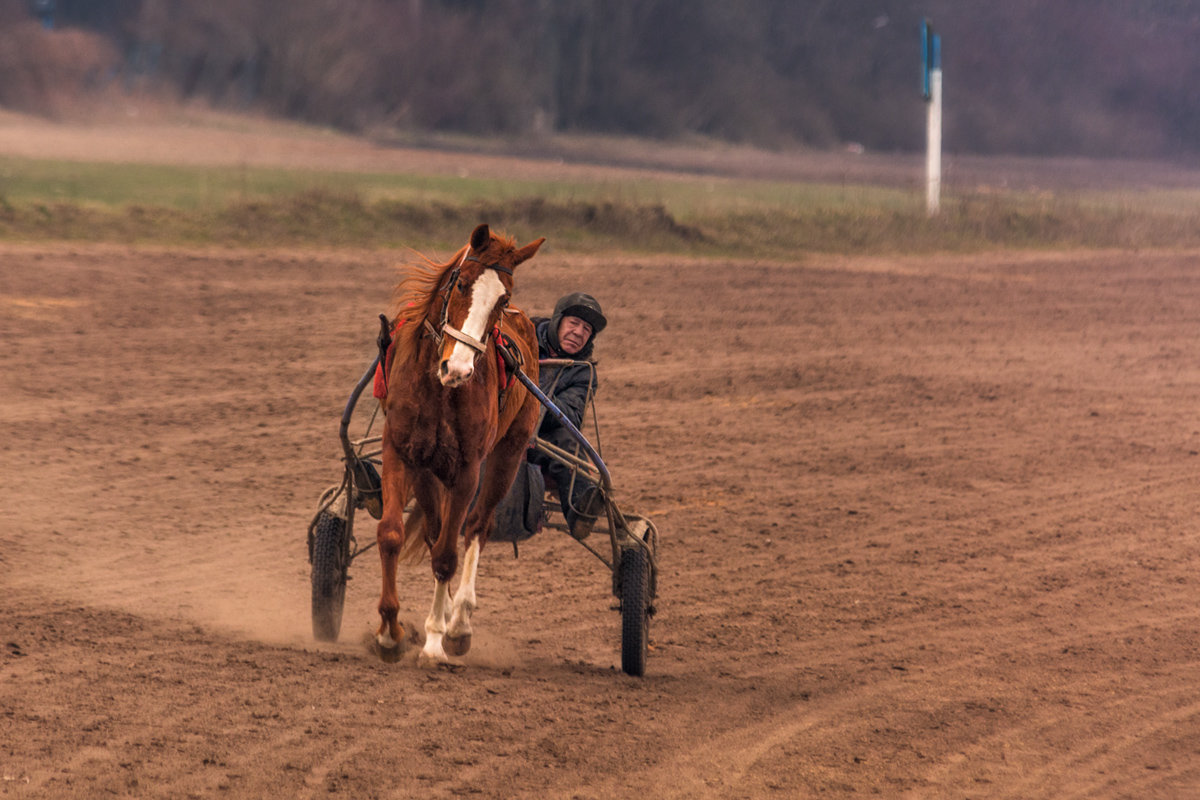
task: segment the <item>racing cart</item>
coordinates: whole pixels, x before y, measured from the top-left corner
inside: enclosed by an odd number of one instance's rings
[[[536,436],[530,447],[569,468],[572,480],[587,478],[597,487],[603,507],[589,540],[575,540],[608,567],[612,576],[611,589],[621,616],[621,658],[623,671],[634,676],[644,676],[649,648],[649,620],[656,612],[658,531],[650,518],[621,509],[615,501],[611,475],[599,452],[599,428],[593,397],[588,397],[586,406],[595,445],[567,419],[530,378],[518,369],[515,375],[542,404],[542,415],[553,414],[574,441],[575,447],[565,448]],[[356,512],[364,509],[375,520],[382,516],[381,465],[382,420],[378,401],[359,407],[361,395],[374,378],[379,359],[375,359],[354,387],[341,416],[339,431],[344,467],[341,483],[328,488],[320,497],[317,510],[308,527],[307,545],[311,571],[311,613],[314,638],[323,641],[337,641],[340,630],[350,564],[359,556],[376,546],[373,534],[366,545],[359,545],[354,528]],[[508,497],[499,505],[489,540],[511,542],[516,555],[520,543],[542,529],[554,529],[569,533],[564,511],[555,491],[531,462],[524,461]],[[540,359],[542,370],[583,364],[594,371],[592,363],[567,359]],[[606,537],[608,546],[592,546]]]

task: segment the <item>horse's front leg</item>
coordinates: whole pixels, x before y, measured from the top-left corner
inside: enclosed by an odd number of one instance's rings
[[[465,470],[458,484],[446,491],[441,526],[431,544],[431,563],[435,579],[433,602],[425,624],[426,640],[419,660],[423,663],[443,663],[449,658],[445,645],[447,622],[451,616],[451,605],[449,585],[457,570],[458,562],[458,540],[468,508],[472,499],[478,476],[478,466],[473,470]],[[456,646],[453,655],[461,654]]]
[[[383,512],[377,528],[377,542],[381,560],[382,576],[382,588],[378,608],[381,620],[376,636],[376,640],[385,659],[391,660],[398,657],[404,638],[403,628],[398,620],[399,603],[397,589],[397,561],[404,544],[405,534],[403,514],[407,499],[408,487],[404,468],[400,462],[385,429],[382,447],[382,484]]]

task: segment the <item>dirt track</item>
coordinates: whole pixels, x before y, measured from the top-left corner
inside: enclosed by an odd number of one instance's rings
[[[611,313],[601,346],[603,442],[624,505],[649,512],[661,528],[662,587],[647,678],[619,672],[619,627],[603,567],[560,533],[529,541],[517,561],[503,544],[484,553],[475,650],[458,669],[381,664],[366,647],[379,587],[374,556],[354,564],[341,643],[322,647],[310,641],[304,531],[318,493],[338,477],[336,415],[372,350],[373,318],[388,297],[392,253],[208,252],[8,244],[0,256],[0,455],[6,523],[0,531],[0,795],[15,797],[710,797],[1194,797],[1200,782],[1200,646],[1196,391],[1200,271],[1197,254],[1075,254],[893,260],[811,258],[794,264],[565,259],[550,246],[518,275],[517,303],[541,311],[565,288],[592,289]],[[424,618],[432,582],[417,568],[401,584],[410,621]]]

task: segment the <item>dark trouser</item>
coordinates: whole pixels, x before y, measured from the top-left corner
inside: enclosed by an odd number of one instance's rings
[[[556,485],[556,491],[568,525],[572,527],[579,515],[577,511],[585,506],[583,499],[586,492],[590,489],[594,489],[596,485],[586,474],[573,470],[559,461],[539,451],[533,451],[529,458],[530,462],[539,466],[542,470]],[[577,450],[577,441],[565,430],[559,427],[539,434],[544,439],[564,450],[573,453]]]

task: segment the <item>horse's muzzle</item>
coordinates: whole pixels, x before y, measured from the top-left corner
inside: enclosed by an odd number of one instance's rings
[[[469,381],[473,375],[474,371],[473,364],[451,366],[451,359],[444,359],[439,366],[439,379],[443,386],[450,388],[455,388]]]

